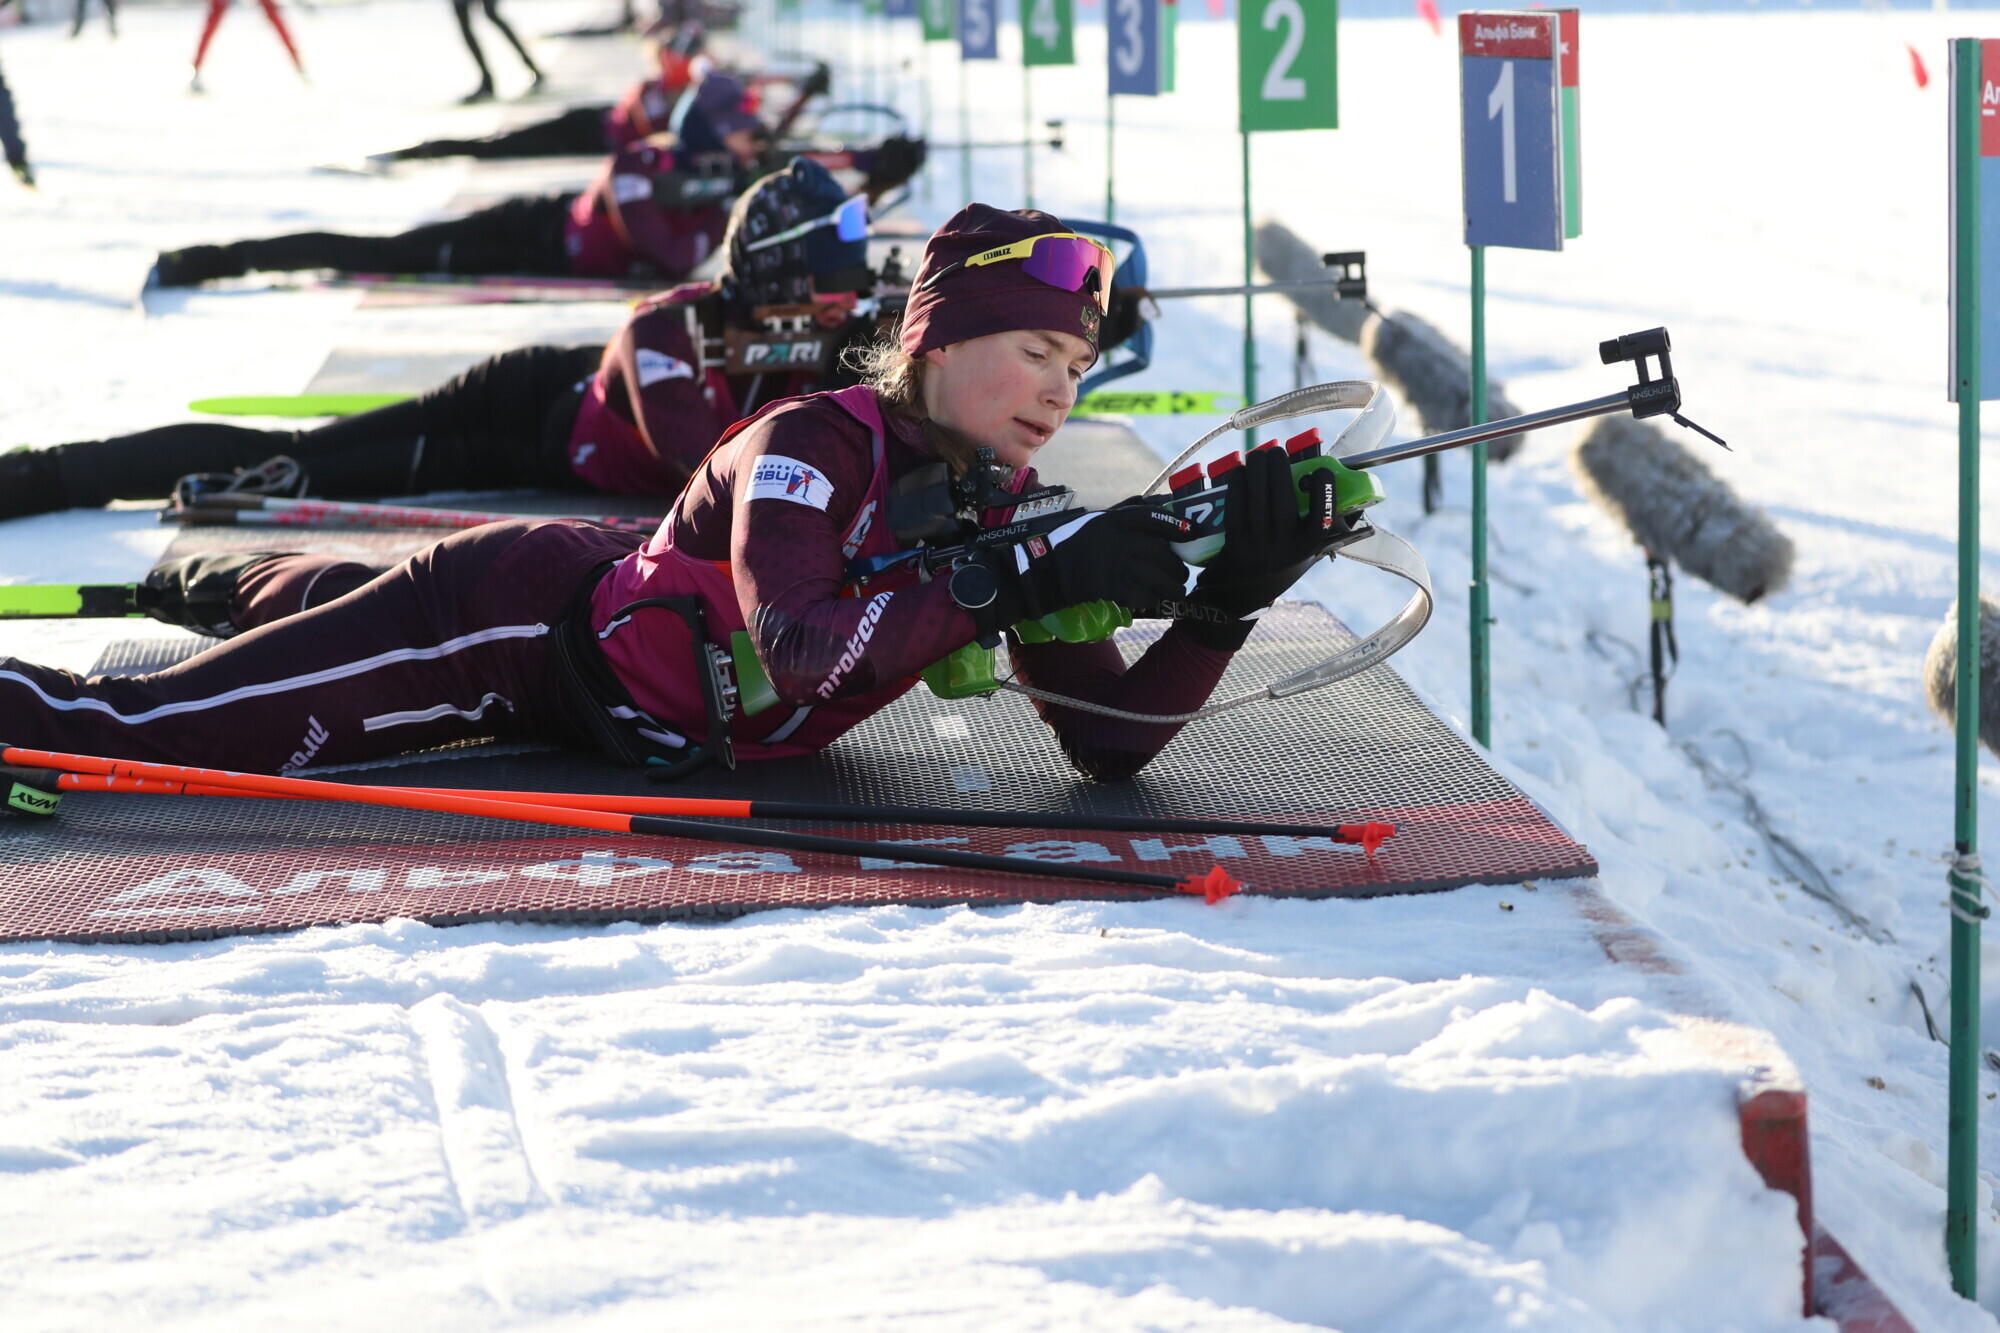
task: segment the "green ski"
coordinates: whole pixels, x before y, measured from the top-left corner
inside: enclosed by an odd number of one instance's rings
[[[136,584],[114,585],[20,585],[0,586],[0,619],[50,618],[54,619],[139,617],[143,615],[136,605]]]
[[[213,415],[237,415],[287,417],[350,416],[407,400],[414,395],[392,393],[360,394],[306,394],[279,396],[219,397],[193,401],[188,406],[191,411]]]
[[[1188,415],[1201,414],[1228,415],[1244,405],[1241,395],[1224,392],[1134,391],[1099,391],[1081,398],[1074,410],[1081,414],[1120,415]]]

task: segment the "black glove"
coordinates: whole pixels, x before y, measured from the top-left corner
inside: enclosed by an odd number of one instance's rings
[[[927,148],[924,140],[895,135],[887,138],[875,149],[865,188],[871,196],[877,196],[910,180],[926,162]]]
[[[1224,515],[1225,547],[1203,571],[1190,595],[1165,609],[1200,643],[1217,651],[1232,652],[1242,647],[1255,625],[1256,614],[1282,596],[1313,563],[1336,530],[1334,509],[1335,481],[1328,470],[1310,471],[1303,483],[1309,502],[1307,515],[1297,514],[1298,485],[1293,481],[1289,459],[1282,449],[1253,450],[1229,476]]]
[[[983,639],[1015,624],[1083,603],[1107,601],[1126,607],[1150,606],[1181,594],[1188,567],[1170,550],[1170,543],[1188,538],[1191,528],[1182,520],[1135,498],[1089,518],[1075,527],[982,554],[952,574],[953,598],[972,612]]]

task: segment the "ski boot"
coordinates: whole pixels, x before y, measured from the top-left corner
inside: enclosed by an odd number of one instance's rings
[[[236,592],[243,577],[254,567],[274,558],[275,553],[209,552],[164,562],[151,570],[136,590],[135,603],[148,617],[211,637],[228,638],[240,632],[232,617]]]

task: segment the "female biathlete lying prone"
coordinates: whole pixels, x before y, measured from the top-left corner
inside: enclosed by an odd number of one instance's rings
[[[528,346],[501,353],[417,398],[306,430],[259,430],[214,421],[181,423],[117,437],[0,454],[0,518],[169,495],[182,475],[251,469],[282,453],[302,464],[310,494],[329,499],[520,487],[676,496],[726,426],[774,399],[857,382],[839,369],[839,351],[875,339],[875,319],[856,308],[870,290],[864,200],[849,197],[827,169],[803,158],[755,183],[735,204],[724,236],[727,266],[716,283],[690,283],[642,301],[608,347]],[[777,369],[730,373],[760,343],[787,353]],[[772,324],[804,324],[807,329],[778,333]]]
[[[976,447],[992,448],[1018,493],[1032,484],[1032,459],[1070,413],[1079,379],[1095,361],[1111,257],[1046,213],[963,209],[929,241],[897,343],[880,348],[869,385],[774,403],[724,436],[651,540],[573,520],[499,522],[451,536],[323,607],[287,616],[299,581],[339,574],[339,562],[305,554],[274,562],[246,608],[256,627],[165,672],[93,679],[0,657],[0,739],[13,745],[256,771],[281,771],[310,749],[313,763],[353,762],[490,734],[596,746],[620,759],[673,759],[708,730],[690,619],[715,643],[744,628],[783,705],[734,722],[739,758],[792,756],[820,749],[909,689],[923,666],[1030,617],[1095,600],[1170,611],[1175,621],[1128,670],[1112,644],[1012,645],[1017,676],[1045,690],[1146,714],[1185,713],[1205,700],[1261,611],[1296,580],[1321,542],[1316,525],[1298,517],[1291,474],[1281,451],[1262,451],[1231,474],[1226,547],[1189,592],[1170,543],[1186,531],[1178,519],[1140,503],[1113,507],[1030,546],[1004,547],[929,583],[888,573],[858,592],[844,586],[847,560],[901,550],[891,515],[897,482],[940,461],[961,470]],[[1134,774],[1173,737],[1177,726],[1119,721],[1059,706],[1041,709],[1077,769],[1106,780]]]

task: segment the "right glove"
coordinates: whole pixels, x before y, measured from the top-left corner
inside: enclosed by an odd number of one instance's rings
[[[1170,543],[1187,539],[1192,529],[1184,520],[1135,498],[1111,509],[1083,516],[1072,524],[1012,546],[985,552],[953,572],[953,598],[972,613],[983,640],[1017,623],[1088,602],[1107,601],[1126,607],[1145,607],[1180,595],[1186,584],[1187,568],[1171,549]]]

